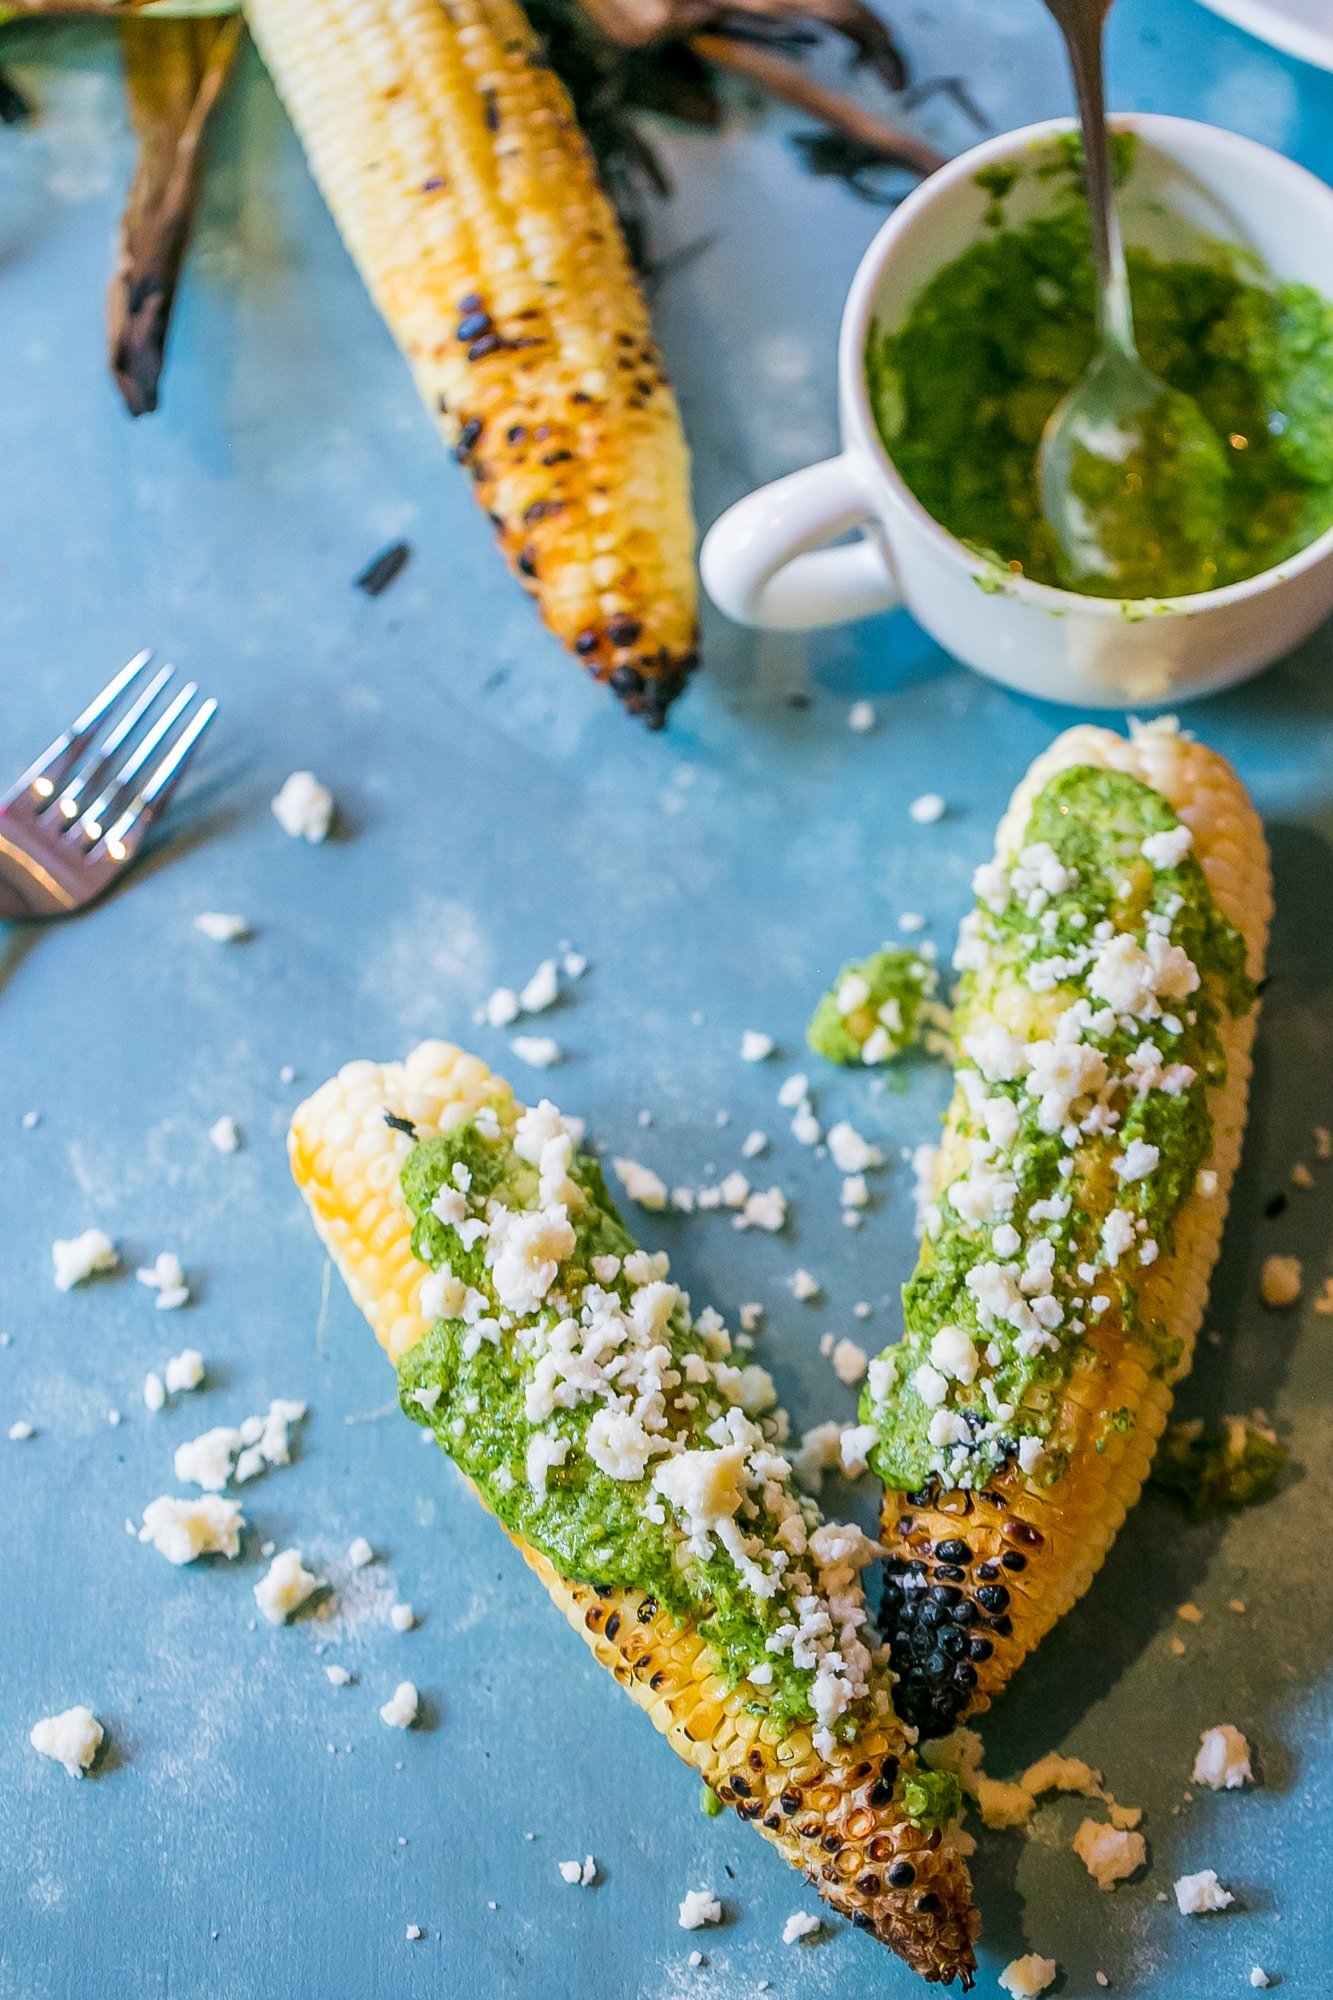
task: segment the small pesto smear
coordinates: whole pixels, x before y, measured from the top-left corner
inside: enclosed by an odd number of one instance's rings
[[[872,329],[866,360],[875,420],[899,471],[928,512],[957,538],[1008,570],[1051,585],[1065,582],[1038,493],[1037,460],[1043,430],[1058,401],[1080,380],[1094,353],[1094,282],[1086,201],[1074,181],[1061,188],[1049,210],[1012,229],[1002,225],[1013,169],[1003,169],[986,186],[992,198],[983,236],[924,286],[900,330]],[[1333,303],[1306,285],[1261,283],[1243,273],[1239,253],[1220,243],[1208,245],[1196,261],[1165,261],[1131,247],[1128,258],[1137,342],[1146,367],[1197,403],[1226,460],[1225,490],[1211,499],[1200,485],[1198,510],[1215,505],[1218,517],[1212,557],[1193,588],[1221,587],[1279,565],[1333,525]],[[1142,567],[1129,592],[1085,576],[1072,586],[1089,594],[1152,596],[1170,594],[1153,574],[1153,548],[1165,566],[1177,524],[1155,513],[1148,467],[1139,487]]]
[[[958,1817],[962,1809],[962,1789],[958,1776],[952,1771],[922,1769],[902,1782],[902,1800],[905,1816],[924,1829],[942,1829]]]
[[[845,964],[830,990],[820,999],[806,1034],[810,1046],[817,1053],[836,1063],[876,1065],[891,1061],[932,1029],[938,1035],[947,1032],[948,1014],[934,999],[938,984],[938,970],[931,960],[915,949],[886,945],[863,961]]]
[[[1151,1476],[1152,1483],[1180,1501],[1190,1520],[1197,1523],[1269,1498],[1286,1463],[1287,1452],[1271,1429],[1244,1417],[1230,1417],[1217,1427],[1205,1427],[1201,1419],[1169,1424],[1158,1450]]]
[[[765,1369],[735,1365],[723,1320],[711,1309],[692,1316],[688,1297],[668,1280],[668,1259],[638,1250],[612,1203],[595,1160],[578,1150],[582,1128],[544,1101],[506,1130],[493,1111],[414,1147],[403,1167],[402,1188],[415,1220],[412,1250],[432,1274],[423,1279],[420,1305],[435,1323],[399,1363],[400,1405],[415,1422],[427,1426],[509,1529],[571,1581],[645,1591],[678,1620],[694,1619],[734,1684],[746,1683],[747,1705],[785,1730],[795,1719],[815,1724],[815,1744],[826,1749],[868,1715],[890,1711],[888,1683],[860,1634],[867,1617],[858,1574],[875,1550],[858,1529],[822,1521],[816,1504],[797,1491],[782,1446],[789,1430]]]
[[[979,1486],[1013,1458],[1027,1475],[1050,1483],[1064,1466],[1062,1438],[1053,1429],[1064,1383],[1106,1338],[1138,1341],[1150,1367],[1169,1372],[1179,1358],[1179,1345],[1139,1309],[1141,1276],[1174,1243],[1175,1220],[1212,1149],[1207,1091],[1225,1077],[1219,1019],[1254,1003],[1241,936],[1221,918],[1184,828],[1162,796],[1127,774],[1077,766],[1056,774],[1036,797],[1018,852],[977,869],[977,908],[964,922],[957,955],[957,1085],[936,1170],[929,1177],[918,1268],[904,1289],[904,1339],[870,1364],[861,1417],[879,1432],[870,1462],[892,1489],[915,1490],[938,1478],[953,1486]]]

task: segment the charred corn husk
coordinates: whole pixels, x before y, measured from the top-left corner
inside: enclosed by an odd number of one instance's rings
[[[1143,1484],[1200,1326],[1244,1128],[1253,1034],[1271,902],[1267,851],[1258,818],[1231,767],[1167,723],[1120,736],[1093,726],[1070,729],[1031,767],[999,829],[996,859],[977,872],[978,903],[960,938],[956,1089],[936,1161],[925,1171],[922,1255],[904,1295],[905,1341],[872,1363],[862,1416],[879,1434],[870,1459],[887,1485],[882,1537],[890,1552],[883,1621],[892,1643],[898,1713],[930,1736],[987,1707],[1026,1654],[1086,1589]]]
[[[687,456],[675,405],[619,228],[566,94],[515,0],[246,0],[246,16],[345,242],[458,460],[469,472],[510,564],[537,600],[544,619],[597,679],[607,681],[631,711],[658,725],[696,662],[697,620]]]
[[[929,1798],[933,1775],[918,1768],[887,1692],[887,1677],[860,1643],[859,1533],[793,1514],[774,1413],[752,1420],[730,1396],[762,1409],[772,1397],[730,1369],[717,1315],[689,1319],[688,1302],[665,1282],[665,1261],[634,1250],[591,1162],[572,1151],[578,1134],[546,1103],[528,1114],[479,1060],[432,1042],[398,1064],[353,1063],[298,1109],[289,1141],[293,1173],[348,1288],[398,1368],[403,1409],[429,1425],[500,1517],[560,1609],[606,1667],[724,1802],[758,1827],[858,1927],[872,1931],[930,1980],[971,1982],[976,1923],[965,1866],[940,1821],[950,1808]],[[806,1608],[832,1611],[832,1637],[814,1641],[810,1674],[797,1674],[790,1626],[741,1673],[737,1633],[759,1630],[761,1577],[783,1578],[777,1541],[805,1568]],[[494,1453],[503,1413],[521,1410],[537,1427],[516,1447],[517,1478]],[[673,1555],[645,1587],[632,1581],[655,1532]],[[699,1427],[717,1406],[724,1446],[698,1449]],[[703,1594],[697,1615],[679,1600],[697,1561]],[[602,1402],[599,1369],[613,1354],[618,1403]],[[781,1526],[767,1545],[739,1527],[759,1518]],[[766,1480],[754,1505],[741,1497],[756,1467]],[[583,1533],[608,1544],[568,1560]]]

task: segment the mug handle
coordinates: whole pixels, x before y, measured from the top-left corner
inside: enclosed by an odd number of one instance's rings
[[[901,602],[901,589],[878,542],[864,535],[849,545],[828,549],[819,545],[874,518],[875,512],[856,456],[848,451],[759,488],[729,508],[707,532],[700,554],[700,571],[709,595],[722,611],[741,624],[777,630],[808,630],[841,623],[893,608]]]

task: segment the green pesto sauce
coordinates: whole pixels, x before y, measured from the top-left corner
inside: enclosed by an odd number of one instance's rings
[[[1151,1476],[1152,1483],[1178,1500],[1191,1521],[1200,1522],[1269,1498],[1285,1465],[1288,1453],[1273,1433],[1244,1418],[1232,1418],[1217,1427],[1206,1428],[1200,1419],[1169,1425],[1158,1450]]]
[[[650,1495],[651,1470],[640,1480],[613,1479],[578,1448],[596,1407],[588,1404],[559,1412],[555,1428],[572,1443],[565,1464],[548,1471],[545,1498],[533,1491],[525,1471],[528,1441],[543,1426],[526,1421],[524,1386],[531,1373],[508,1343],[483,1342],[470,1358],[464,1354],[464,1322],[444,1318],[402,1358],[398,1369],[400,1406],[414,1422],[426,1426],[511,1532],[542,1553],[570,1581],[646,1591],[681,1622],[691,1617],[718,1654],[733,1685],[763,1661],[771,1664],[774,1677],[754,1706],[785,1728],[795,1719],[810,1719],[812,1673],[765,1649],[767,1640],[792,1609],[782,1592],[767,1601],[750,1592],[727,1555],[677,1562],[674,1541],[641,1512]],[[435,1216],[430,1206],[459,1161],[472,1172],[472,1196],[496,1193],[510,1206],[522,1207],[536,1190],[537,1172],[505,1146],[487,1141],[471,1123],[417,1144],[404,1165],[401,1184],[414,1218],[413,1253],[434,1270],[445,1264],[459,1278],[485,1292],[488,1276],[481,1242],[466,1251],[456,1230]],[[620,1220],[595,1160],[578,1154],[570,1174],[587,1197],[587,1206],[571,1215],[577,1245],[560,1278],[567,1293],[592,1279],[591,1258],[630,1255],[637,1247]],[[688,1416],[687,1447],[704,1445],[707,1426],[731,1407],[712,1383],[695,1386],[699,1406]],[[689,1351],[708,1357],[707,1339],[675,1315],[665,1336],[677,1365]],[[632,1289],[623,1275],[612,1287],[626,1303]],[[762,1513],[750,1531],[763,1535],[772,1525]]]
[[[1100,1266],[1100,1225],[1113,1204],[1133,1214],[1166,1254],[1172,1247],[1175,1218],[1212,1146],[1207,1090],[1224,1079],[1225,1063],[1217,1027],[1223,1010],[1244,1012],[1256,997],[1245,972],[1244,939],[1221,917],[1197,860],[1188,852],[1174,867],[1153,867],[1140,852],[1145,837],[1178,827],[1178,818],[1162,796],[1130,775],[1074,766],[1052,777],[1034,801],[1022,846],[1045,843],[1078,878],[1033,918],[1015,895],[999,913],[979,903],[980,932],[990,951],[985,971],[965,970],[956,996],[955,1017],[960,1042],[969,1033],[968,1008],[1000,986],[1013,985],[1037,959],[1078,951],[1103,921],[1143,939],[1149,914],[1171,914],[1170,941],[1185,949],[1203,982],[1186,1002],[1166,1003],[1167,1021],[1138,1022],[1089,1039],[1103,1052],[1109,1073],[1123,1073],[1127,1056],[1149,1037],[1166,1063],[1190,1065],[1196,1080],[1176,1096],[1156,1088],[1137,1098],[1125,1092],[1114,1136],[1083,1138],[1071,1156],[1060,1134],[1041,1131],[1035,1102],[1019,1081],[986,1085],[989,1095],[1010,1097],[1018,1112],[1017,1136],[1004,1161],[1019,1189],[1010,1220],[1026,1246],[1043,1237],[1055,1246],[1056,1291],[1073,1299],[1103,1294],[1118,1303],[1128,1333],[1142,1344],[1152,1367],[1168,1372],[1179,1358],[1179,1345],[1159,1326],[1142,1322],[1128,1278],[1136,1265]],[[892,1489],[917,1490],[938,1472],[938,1453],[926,1436],[932,1414],[911,1379],[941,1327],[955,1326],[1001,1351],[991,1375],[995,1396],[1016,1413],[998,1437],[975,1450],[968,1483],[982,1483],[1012,1457],[1021,1438],[1048,1438],[1062,1385],[1087,1351],[1086,1335],[1070,1327],[1076,1312],[1068,1309],[1057,1347],[1024,1356],[1003,1323],[984,1329],[967,1277],[978,1265],[997,1260],[993,1223],[967,1223],[943,1200],[925,1234],[916,1271],[903,1290],[905,1336],[882,1357],[891,1377],[887,1394],[876,1395],[876,1363],[862,1397],[861,1418],[880,1432],[870,1463]],[[1111,1178],[1108,1157],[1136,1138],[1159,1148],[1160,1162],[1150,1176],[1122,1186]],[[1068,1189],[1074,1190],[1068,1218],[1030,1220],[1029,1209]],[[1054,1013],[1085,995],[1084,977],[1077,974],[1048,993]],[[990,1417],[979,1384],[956,1388],[954,1407]],[[1038,1476],[1051,1483],[1063,1469],[1058,1447],[1050,1448]],[[963,1137],[983,1137],[982,1126],[963,1107],[955,1127]],[[1094,1284],[1076,1278],[1079,1262],[1099,1263]],[[1074,1171],[1068,1182],[1059,1175],[1061,1161],[1073,1157]]]
[[[962,1809],[962,1791],[959,1779],[953,1772],[919,1769],[915,1774],[902,1781],[901,1795],[905,1816],[924,1829],[942,1829],[959,1816]]]
[[[830,990],[821,998],[806,1032],[810,1048],[828,1060],[841,1064],[889,1062],[912,1045],[928,1022],[938,1026],[947,1017],[930,1003],[938,982],[936,967],[922,954],[911,948],[886,946],[863,961],[845,964]],[[868,989],[861,998],[861,985]]]
[[[1037,457],[1043,429],[1056,404],[1080,379],[1094,354],[1094,285],[1086,202],[1075,184],[1060,193],[1050,211],[1011,229],[1001,225],[1014,170],[1002,167],[979,179],[992,197],[983,236],[923,287],[900,331],[872,330],[865,360],[877,426],[904,479],[930,514],[960,540],[1008,570],[1051,585],[1065,582],[1038,494]],[[1226,475],[1211,552],[1194,588],[1219,587],[1266,571],[1307,546],[1333,523],[1333,303],[1304,284],[1265,285],[1241,275],[1237,253],[1219,242],[1200,261],[1166,262],[1134,248],[1127,252],[1137,341],[1147,368],[1197,402],[1226,459]],[[1164,578],[1174,523],[1154,518],[1150,478],[1139,487],[1143,565],[1130,596],[1172,595],[1152,574],[1155,559]],[[1080,578],[1072,586],[1086,592],[1120,595],[1095,579]],[[1197,498],[1201,520],[1207,496],[1201,485]]]

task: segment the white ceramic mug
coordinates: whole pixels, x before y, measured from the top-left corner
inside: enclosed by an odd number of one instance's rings
[[[928,514],[899,475],[876,429],[864,361],[873,327],[900,328],[923,285],[979,237],[991,196],[976,182],[979,171],[1002,164],[1022,170],[1005,203],[1006,223],[1020,223],[1049,204],[1050,186],[1033,171],[1071,123],[1058,119],[1003,135],[960,156],[914,191],[876,235],[854,278],[843,315],[839,351],[841,454],[776,481],[738,502],[713,525],[700,552],[703,580],[716,605],[742,624],[802,631],[904,606],[949,653],[998,681],[1042,698],[1096,707],[1194,699],[1258,672],[1309,635],[1333,609],[1333,529],[1276,569],[1210,592],[1136,605],[1074,594],[1010,574],[962,545]],[[1263,145],[1204,124],[1158,115],[1132,115],[1112,121],[1140,141],[1119,205],[1127,240],[1166,256],[1190,256],[1203,236],[1242,246],[1279,281],[1302,281],[1333,298],[1333,188]],[[858,528],[858,539],[836,548],[825,545]]]

